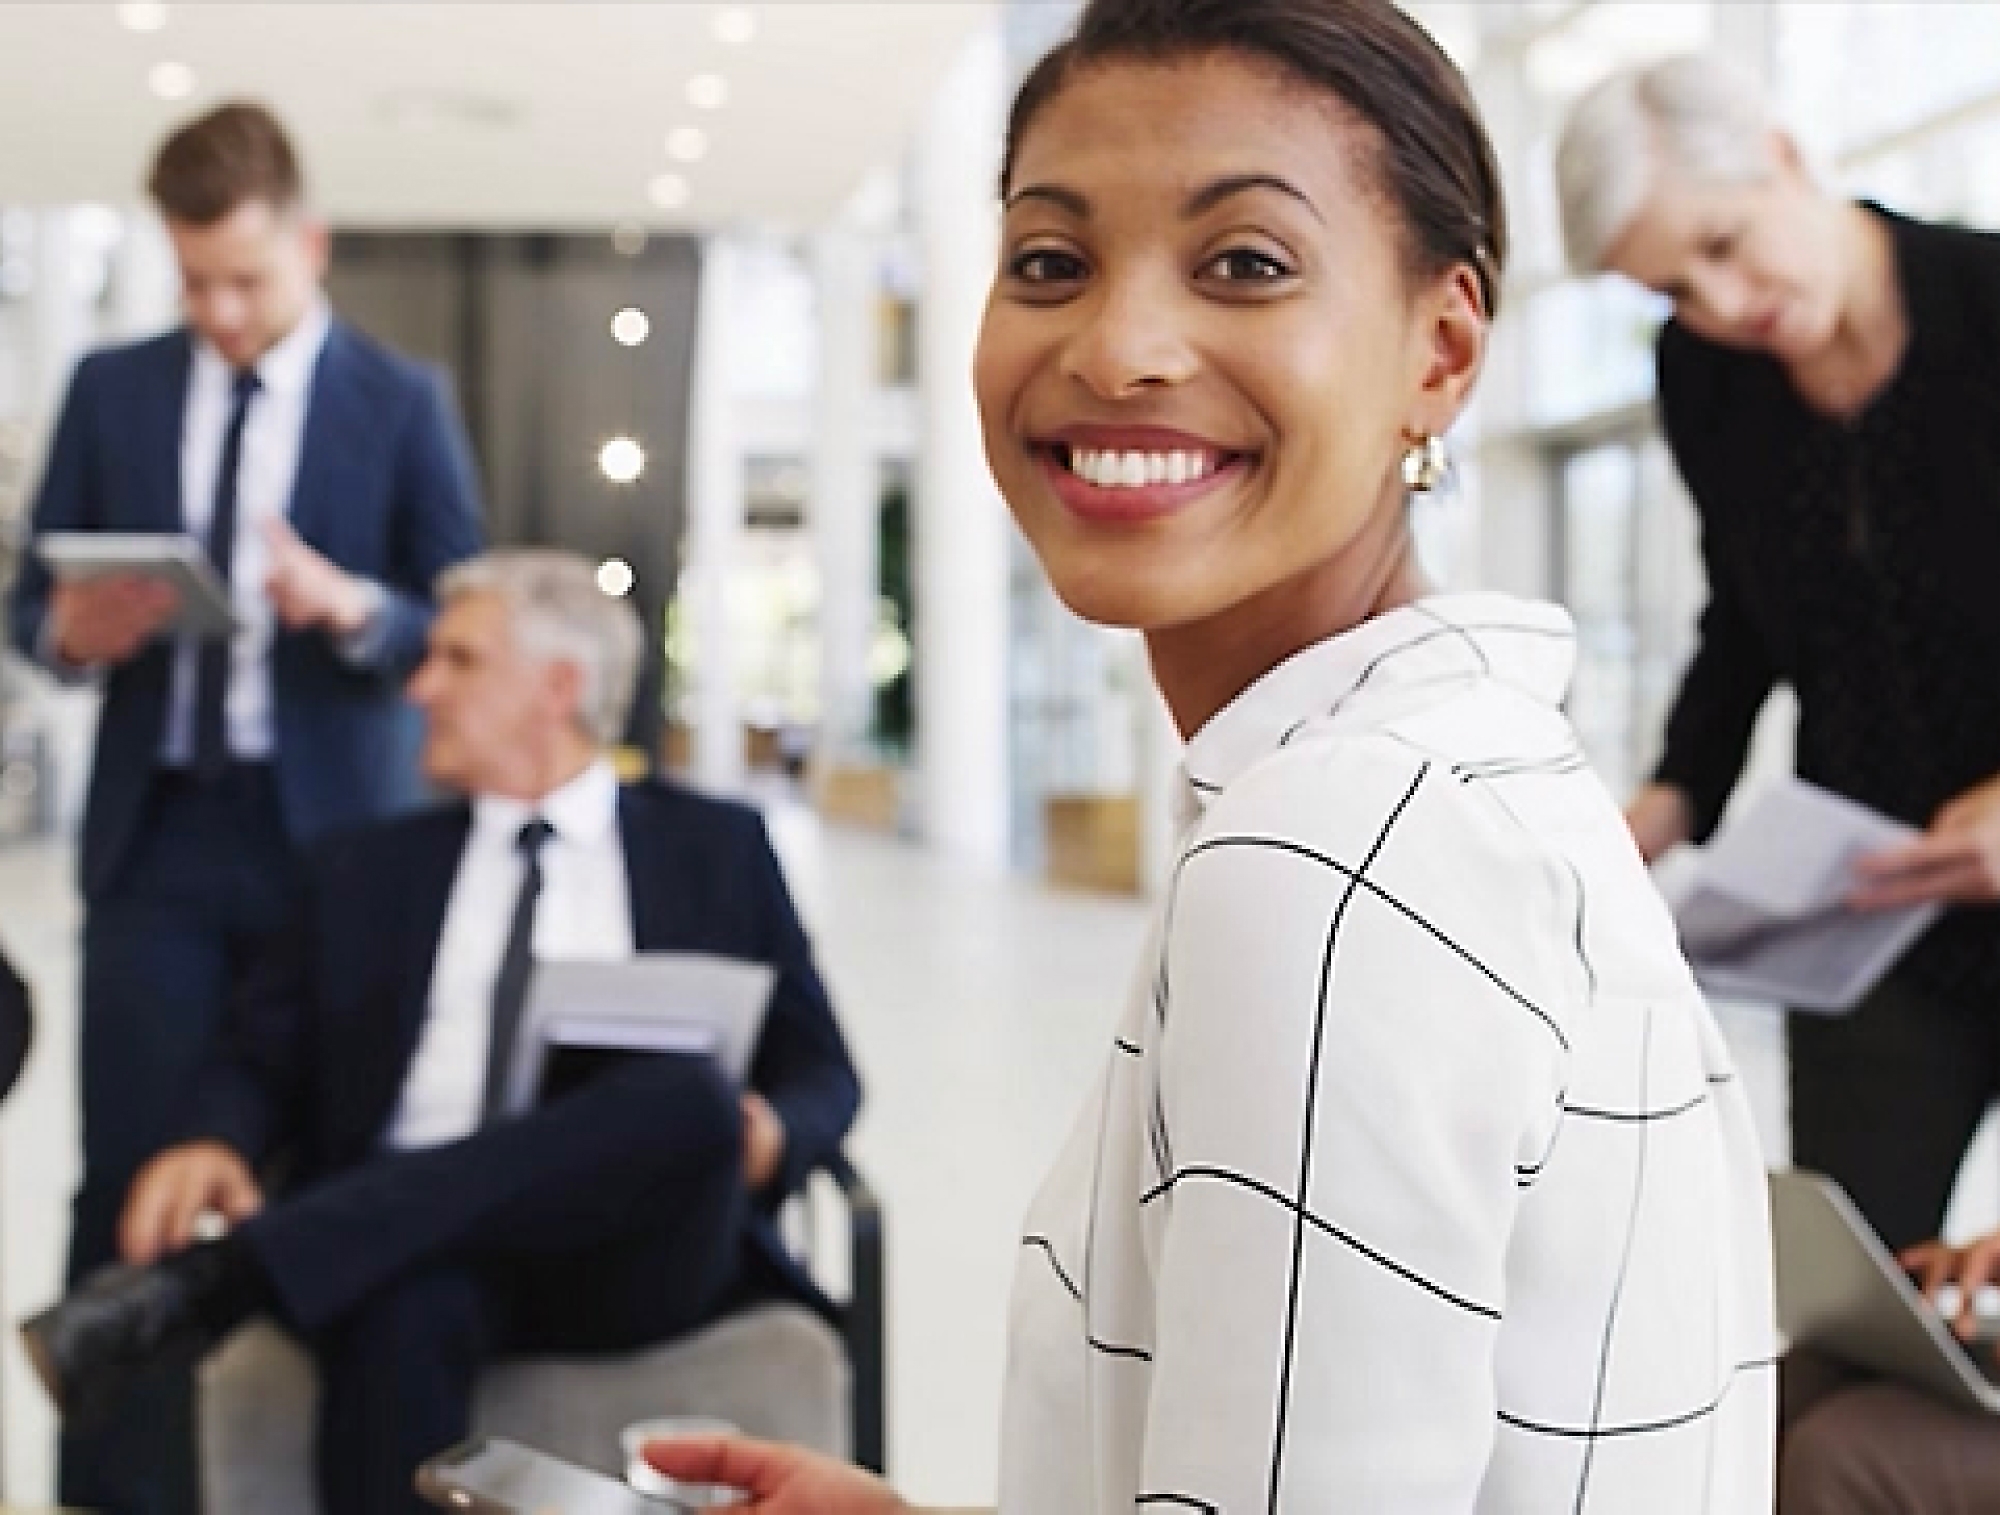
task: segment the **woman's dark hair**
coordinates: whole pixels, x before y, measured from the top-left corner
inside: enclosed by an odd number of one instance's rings
[[[1220,51],[1272,64],[1305,85],[1327,92],[1376,130],[1382,142],[1375,167],[1380,189],[1398,210],[1405,225],[1410,262],[1417,273],[1433,277],[1462,262],[1476,270],[1488,316],[1496,314],[1508,239],[1497,157],[1463,75],[1424,29],[1390,0],[1089,0],[1072,36],[1043,58],[1023,82],[1010,113],[1001,176],[1003,197],[1010,186],[1016,155],[1026,130],[1078,71],[1112,61],[1163,63]]]

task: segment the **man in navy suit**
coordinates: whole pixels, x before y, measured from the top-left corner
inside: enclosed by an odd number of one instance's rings
[[[71,1243],[72,1282],[114,1257],[118,1212],[135,1171],[161,1147],[241,969],[273,928],[301,844],[330,828],[402,809],[419,798],[418,723],[401,687],[422,653],[436,572],[479,548],[479,506],[456,418],[436,379],[333,319],[320,292],[329,238],[305,210],[299,168],[281,125],[260,106],[227,105],[180,129],[160,148],[149,182],[179,260],[187,326],[154,340],[89,355],[74,374],[34,510],[34,531],[192,532],[230,588],[242,628],[232,640],[200,643],[168,633],[172,594],[141,578],[58,585],[31,555],[11,595],[10,631],[18,645],[64,679],[99,679],[104,696],[81,841],[83,1174]],[[195,1515],[191,1396],[185,1375],[165,1371],[113,1442],[65,1440],[63,1499],[120,1515]]]
[[[416,1464],[466,1435],[476,1372],[502,1351],[616,1351],[670,1338],[761,1296],[826,1304],[781,1246],[774,1207],[837,1148],[857,1109],[859,1086],[760,819],[744,807],[651,782],[620,788],[604,752],[623,727],[641,648],[637,616],[597,588],[591,565],[565,552],[518,550],[489,554],[440,578],[441,611],[411,694],[427,716],[426,771],[470,802],[358,828],[316,848],[287,931],[256,972],[198,1086],[185,1137],[140,1173],[123,1216],[124,1271],[97,1279],[24,1328],[32,1357],[65,1415],[104,1405],[133,1370],[162,1356],[198,1354],[253,1311],[271,1311],[312,1347],[322,1374],[318,1471],[325,1515],[389,1515],[426,1508],[411,1490]],[[622,1058],[525,1114],[506,1115],[495,1101],[533,958],[610,958],[651,950],[692,950],[769,965],[777,974],[744,1092],[705,1057],[653,1053]],[[290,1157],[296,1186],[268,1201],[256,1172],[278,1154]],[[191,1241],[211,1212],[234,1225],[223,1241]]]

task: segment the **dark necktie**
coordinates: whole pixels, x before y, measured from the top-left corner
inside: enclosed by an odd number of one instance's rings
[[[213,636],[200,641],[196,665],[192,765],[200,777],[211,782],[222,775],[230,759],[226,725],[226,701],[231,669],[231,639]],[[241,370],[233,377],[232,408],[220,463],[206,542],[209,558],[225,586],[230,583],[238,514],[238,486],[244,429],[251,400],[261,384],[254,370]]]
[[[539,855],[554,829],[538,816],[524,824],[515,841],[525,867],[493,991],[491,1031],[481,1111],[483,1124],[495,1118],[502,1100],[526,998],[532,966],[532,944],[537,904],[543,881]]]

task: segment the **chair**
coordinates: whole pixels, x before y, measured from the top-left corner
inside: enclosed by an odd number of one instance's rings
[[[869,1185],[838,1156],[786,1215],[786,1234],[803,1240],[805,1256],[842,1304],[839,1330],[802,1305],[768,1304],[733,1315],[677,1341],[613,1357],[512,1359],[492,1366],[481,1379],[474,1415],[477,1431],[521,1441],[617,1478],[624,1470],[619,1431],[635,1421],[665,1415],[717,1416],[756,1436],[792,1442],[885,1468],[884,1403],[883,1222]],[[207,1359],[200,1372],[202,1472],[207,1515],[319,1515],[311,1477],[311,1441],[317,1385],[309,1355],[277,1326],[260,1321],[243,1328]],[[830,1208],[845,1212],[846,1248],[831,1258],[822,1242]]]

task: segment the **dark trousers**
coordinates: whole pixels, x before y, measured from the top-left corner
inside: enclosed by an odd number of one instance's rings
[[[322,1376],[317,1466],[324,1515],[420,1515],[429,1508],[411,1490],[418,1463],[468,1435],[474,1383],[481,1368],[502,1353],[623,1351],[678,1335],[748,1300],[755,1266],[742,1168],[742,1116],[736,1095],[707,1058],[637,1058],[540,1110],[439,1148],[383,1155],[274,1204],[238,1232],[264,1267],[285,1319],[311,1346]]]
[[[135,1172],[168,1141],[227,1004],[231,986],[280,922],[296,865],[268,767],[240,765],[209,786],[169,772],[156,776],[143,825],[111,888],[89,902],[83,931],[80,1062],[83,1172],[75,1200],[68,1273],[71,1284],[116,1257],[118,1220]],[[185,1369],[156,1373],[139,1384],[115,1421],[61,1438],[59,1478],[61,1502],[113,1515],[198,1515],[192,1384]]]
[[[1989,1515],[2000,1508],[2000,1425],[1992,1417],[1960,1410],[1922,1392],[1870,1376],[1803,1351],[1793,1351],[1785,1361],[1781,1378],[1782,1417],[1778,1480],[1778,1515]]]
[[[1787,1024],[1794,1166],[1825,1173],[1839,1182],[1893,1251],[1938,1235],[1962,1158],[1990,1102],[2000,1093],[2000,1005],[1947,1003],[1891,974],[1846,1017],[1791,1013]]]

